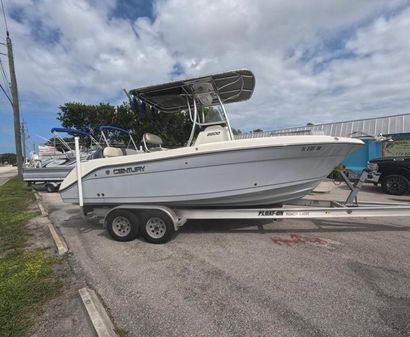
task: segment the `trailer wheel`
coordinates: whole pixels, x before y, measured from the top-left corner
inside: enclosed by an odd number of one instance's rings
[[[138,218],[135,214],[130,211],[121,209],[117,209],[112,211],[107,215],[106,219],[106,223],[107,229],[110,235],[114,240],[123,242],[132,240],[136,238],[138,234],[138,230],[139,224]]]
[[[144,211],[144,215],[141,228],[141,232],[144,237],[148,242],[156,244],[162,244],[168,242],[171,238],[174,232],[174,227],[171,219],[164,212],[155,210]]]
[[[50,193],[56,192],[58,188],[52,184],[51,183],[47,183],[45,187],[47,192]]]
[[[402,195],[409,191],[410,189],[410,184],[409,180],[405,177],[401,175],[397,174],[393,174],[385,177],[384,178],[381,185],[384,192],[388,194],[397,195]]]

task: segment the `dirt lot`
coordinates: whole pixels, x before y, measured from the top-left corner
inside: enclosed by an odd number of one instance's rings
[[[59,228],[74,255],[76,272],[83,274],[89,284],[96,289],[109,309],[117,325],[125,328],[131,336],[379,336],[410,336],[410,222],[408,218],[385,218],[350,220],[322,220],[318,221],[292,220],[264,223],[252,221],[197,221],[186,224],[172,241],[165,245],[151,245],[140,239],[126,243],[115,242],[97,222],[87,223],[81,218],[77,207],[63,204],[58,195],[42,193],[43,199],[49,210],[51,220]],[[410,196],[389,199],[369,184],[362,195],[362,201],[399,201],[410,202]],[[342,199],[348,191],[340,185],[330,193],[313,196]]]

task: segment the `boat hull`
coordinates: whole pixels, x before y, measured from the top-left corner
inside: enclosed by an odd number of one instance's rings
[[[23,168],[23,180],[26,182],[62,182],[69,173],[73,168],[75,166],[56,166],[54,167],[32,168]]]
[[[251,206],[275,204],[301,198],[312,191],[349,153],[361,145],[357,143],[340,143],[307,145],[300,144],[281,146],[268,146],[237,150],[235,149],[217,152],[195,153],[168,158],[144,159],[144,156],[132,156],[134,160],[124,163],[98,166],[83,177],[83,195],[84,205],[153,204],[191,207],[208,207]],[[77,182],[59,190],[63,201],[70,203],[78,203]]]

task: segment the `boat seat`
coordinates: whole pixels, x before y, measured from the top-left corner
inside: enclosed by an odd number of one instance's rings
[[[194,144],[196,146],[198,145],[211,143],[218,142],[227,141],[231,139],[229,135],[228,128],[220,125],[213,125],[215,126],[210,126],[205,129],[205,130],[200,132],[198,135]]]
[[[106,158],[122,156],[126,154],[124,150],[124,149],[113,147],[105,147],[103,151],[103,156]]]
[[[160,151],[166,150],[166,148],[163,148],[162,145],[163,142],[161,138],[158,136],[151,133],[144,133],[142,141],[144,148],[144,150],[147,152]],[[147,146],[149,145],[148,144],[152,145],[156,145],[152,147]]]
[[[137,154],[143,152],[141,151],[129,148],[126,148],[125,150],[125,154],[128,155],[132,155]]]

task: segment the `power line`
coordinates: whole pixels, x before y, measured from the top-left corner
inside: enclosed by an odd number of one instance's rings
[[[1,0],[1,3],[3,15],[5,24],[5,26],[7,34],[8,34],[8,29],[6,17],[4,7],[3,0]]]
[[[0,65],[4,79],[7,82],[5,83],[9,83],[10,82],[5,71],[2,60],[0,58]]]
[[[0,58],[0,65],[2,72],[5,82],[4,84],[6,85],[9,90],[8,92],[10,93],[10,90],[9,85],[10,81],[9,81],[4,68],[2,60]]]
[[[13,107],[13,103],[11,99],[8,95],[7,93],[1,84],[0,83],[0,87],[3,92],[7,98],[10,102]]]
[[[5,80],[6,88],[7,88],[9,93],[10,93],[9,82],[8,78],[7,77],[6,73],[4,69],[2,60],[0,58],[0,64],[2,71],[3,76]],[[2,85],[0,83],[0,86],[1,90],[2,90],[9,101],[10,101],[11,105],[13,105],[13,104],[10,97]],[[1,4],[2,2],[2,0],[1,0]]]

